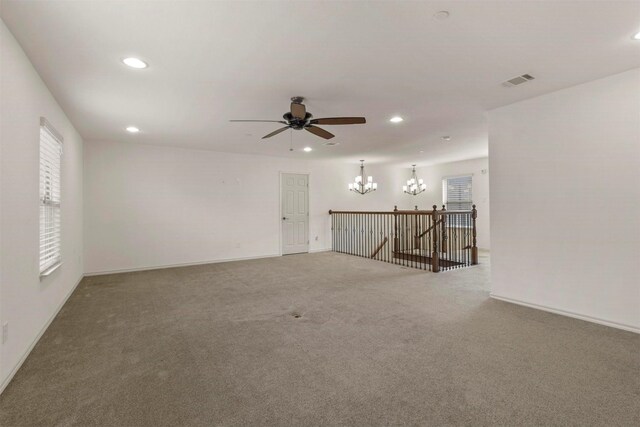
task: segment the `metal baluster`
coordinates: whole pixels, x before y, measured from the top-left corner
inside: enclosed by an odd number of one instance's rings
[[[340,242],[341,248],[340,252],[343,253],[345,252],[346,227],[345,222],[346,216],[345,214],[341,214],[341,219],[340,217],[341,225],[341,233]]]
[[[331,216],[331,209],[329,212],[331,219],[331,250],[335,252],[334,244],[335,240],[334,231],[334,226],[335,218],[332,214]]]
[[[354,213],[352,217],[353,223],[352,232],[353,244],[352,251],[353,255],[358,255],[357,246],[357,239],[358,235],[357,234],[357,230],[358,214]]]
[[[352,229],[353,237],[353,254],[357,256],[358,254],[358,224],[359,216],[356,212],[353,216],[353,231]]]
[[[345,254],[346,238],[346,214],[342,214],[341,223],[342,223],[341,234],[342,234],[341,239],[341,252]]]
[[[370,225],[369,223],[370,219],[370,215],[366,213],[365,218],[365,222],[364,241],[364,245],[363,256],[366,257],[370,252],[369,248],[371,243],[372,237],[370,231]]]
[[[352,217],[352,253],[357,256],[357,230],[358,214],[353,214]]]
[[[371,232],[371,216],[372,215],[368,214],[366,215],[367,221],[367,226],[365,230],[365,251],[364,256],[367,256],[371,254],[371,243],[374,237],[372,233]]]
[[[355,239],[355,253],[357,256],[361,256],[360,252],[361,236],[361,215],[359,214],[355,214],[355,235],[354,233]]]
[[[346,253],[351,254],[352,254],[351,247],[351,226],[352,214],[346,214],[345,217],[346,221],[345,234],[346,241],[345,242],[345,247]]]
[[[341,237],[342,233],[341,224],[341,220],[342,214],[335,214],[333,215],[337,215],[336,220],[337,231],[336,234],[336,247],[338,252],[341,252],[341,241],[342,241]]]
[[[450,247],[453,251],[452,258],[456,263],[451,268],[458,268],[460,264],[456,264],[460,261],[460,255],[458,242],[457,227],[458,214],[453,214],[455,215],[450,216],[450,221],[449,223],[452,228],[449,232],[449,237]]]
[[[402,246],[403,260],[403,266],[407,267],[408,265],[409,267],[409,261],[406,257],[406,254],[408,249],[406,243],[406,237],[407,219],[407,215],[403,215],[401,216],[402,220],[402,229],[401,227],[402,238],[401,242]]]
[[[365,250],[367,238],[367,215],[363,213],[362,217],[362,221],[361,240],[361,256],[363,257],[365,256],[366,248]]]
[[[358,236],[359,244],[358,248],[359,252],[359,256],[363,257],[363,244],[364,238],[365,222],[366,222],[364,214],[360,214],[359,217],[359,223]]]
[[[395,250],[395,243],[393,233],[393,220],[394,216],[393,215],[389,215],[386,220],[386,224],[387,234],[389,237],[390,243],[389,247],[390,249],[387,255],[387,262],[392,263],[393,263],[393,253]]]
[[[424,250],[424,245],[423,238],[419,236],[425,230],[424,225],[425,221],[425,217],[424,213],[421,213],[419,217],[419,221],[418,222],[419,226],[417,231],[418,239],[418,244],[419,250],[418,252],[421,257],[422,261],[421,269],[425,270],[427,262],[423,252]]]

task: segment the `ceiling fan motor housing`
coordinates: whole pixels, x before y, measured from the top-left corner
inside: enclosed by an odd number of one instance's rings
[[[283,115],[283,117],[288,123],[290,127],[297,130],[301,130],[306,126],[313,116],[312,114],[307,112],[304,119],[298,118],[293,116],[290,111]]]

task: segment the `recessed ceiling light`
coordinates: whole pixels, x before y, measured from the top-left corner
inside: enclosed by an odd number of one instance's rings
[[[443,135],[442,140],[447,142],[451,140],[451,137],[449,136],[444,136]]]
[[[148,67],[147,63],[137,58],[133,57],[129,57],[122,60],[123,63],[128,66],[134,68],[139,69],[143,69]]]
[[[640,40],[640,32],[636,33],[633,37],[634,40]]]
[[[127,131],[131,133],[137,133],[141,130],[140,129],[134,126],[130,126],[126,128]]]
[[[395,116],[390,119],[390,122],[394,123],[398,123],[403,121],[403,118],[399,116]]]
[[[311,152],[312,150],[312,148],[310,147],[306,147],[302,150],[306,152]]]
[[[449,18],[450,15],[451,14],[447,11],[442,10],[444,11],[439,11],[435,13],[434,13],[433,17],[438,20],[444,20]]]

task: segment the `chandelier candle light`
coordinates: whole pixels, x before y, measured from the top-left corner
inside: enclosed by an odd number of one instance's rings
[[[411,166],[413,167],[411,179],[407,180],[407,185],[404,185],[403,188],[404,193],[409,194],[414,196],[423,192],[426,190],[426,185],[422,179],[418,179],[416,175],[415,164]]]
[[[368,176],[365,183],[364,160],[360,160],[361,164],[360,169],[360,175],[355,177],[355,182],[348,185],[350,191],[353,191],[363,195],[373,191],[377,191],[377,183],[373,182],[373,176]]]

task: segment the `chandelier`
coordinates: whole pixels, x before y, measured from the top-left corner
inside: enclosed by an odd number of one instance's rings
[[[412,195],[416,195],[421,193],[426,190],[426,185],[422,179],[418,179],[416,175],[415,164],[411,166],[413,167],[411,179],[407,180],[407,185],[404,185],[403,188],[404,193]]]
[[[373,191],[377,190],[377,183],[373,182],[373,176],[368,176],[365,183],[364,160],[360,160],[361,163],[360,168],[360,175],[355,177],[355,182],[348,184],[349,190],[363,195]]]

